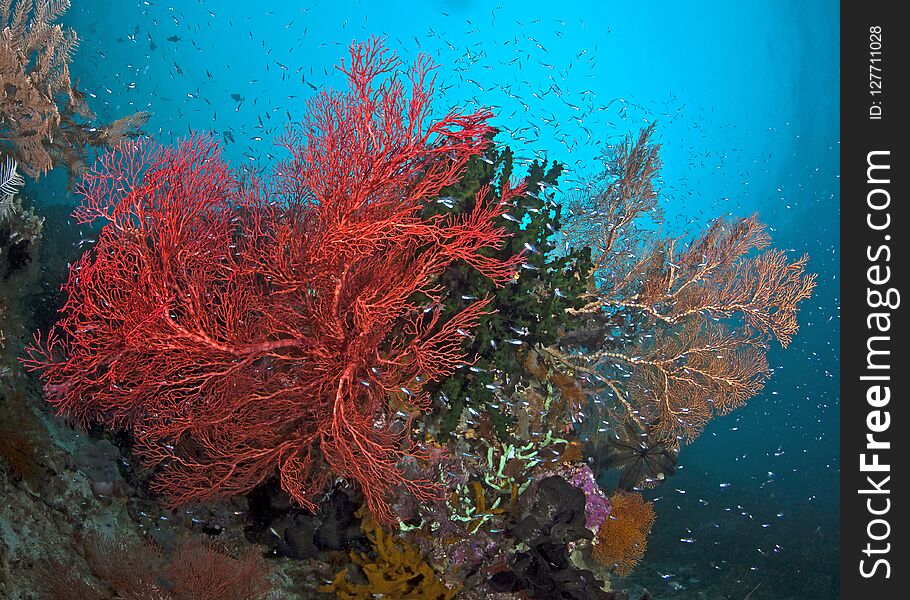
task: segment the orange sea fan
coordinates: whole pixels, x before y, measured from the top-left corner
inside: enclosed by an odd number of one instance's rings
[[[644,555],[647,544],[647,539],[655,519],[652,502],[646,502],[640,494],[618,491],[610,497],[611,512],[599,529],[593,549],[594,557],[604,565],[614,568],[617,575],[627,577]]]

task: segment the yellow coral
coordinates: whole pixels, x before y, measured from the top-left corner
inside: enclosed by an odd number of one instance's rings
[[[374,558],[362,553],[351,552],[351,560],[360,567],[367,580],[366,584],[350,583],[347,578],[348,570],[344,569],[337,574],[332,584],[321,586],[320,591],[328,593],[334,593],[339,600],[372,600],[380,595],[387,600],[452,600],[458,591],[446,587],[423,557],[419,550],[412,545],[400,539],[396,540],[393,534],[384,532],[374,522],[365,526],[365,531],[374,548],[377,556]]]
[[[627,576],[644,555],[647,544],[647,537],[651,530],[655,517],[653,509],[653,503],[644,501],[641,494],[618,491],[610,497],[611,511],[598,532],[596,542],[593,548],[594,557],[607,567],[615,567],[616,575]]]

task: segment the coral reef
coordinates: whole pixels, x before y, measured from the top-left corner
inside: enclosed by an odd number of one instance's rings
[[[534,378],[526,359],[528,348],[553,344],[559,334],[571,329],[577,320],[565,310],[583,305],[578,297],[583,291],[590,267],[590,253],[585,247],[573,248],[564,255],[554,254],[554,235],[561,230],[564,208],[552,198],[563,166],[534,161],[527,167],[524,193],[514,197],[510,211],[503,214],[504,226],[509,235],[504,244],[489,254],[503,261],[522,253],[523,262],[510,285],[497,288],[466,265],[456,263],[439,276],[439,280],[450,292],[446,302],[458,308],[467,307],[479,298],[490,297],[492,311],[482,317],[476,332],[467,338],[465,347],[476,360],[472,367],[461,369],[435,387],[434,392],[442,409],[437,434],[443,440],[454,430],[466,409],[489,417],[498,435],[505,442],[507,426],[519,416],[508,412],[509,397],[519,387],[530,385]],[[483,156],[472,160],[457,184],[443,189],[437,202],[426,210],[434,214],[444,211],[466,212],[473,209],[476,190],[488,185],[499,191],[508,185],[515,167],[511,150],[490,147]],[[551,414],[555,421],[568,416],[554,410]]]
[[[37,177],[57,166],[66,166],[72,183],[86,169],[87,148],[112,146],[133,135],[148,119],[150,113],[138,112],[105,125],[93,125],[89,122],[94,118],[82,94],[71,81],[69,65],[78,44],[77,34],[55,23],[70,6],[69,0],[6,0],[0,5],[0,151],[10,154],[30,177]]]
[[[602,175],[560,203],[561,164],[531,161],[521,182],[511,149],[496,144],[488,110],[432,117],[433,65],[421,54],[404,78],[400,61],[378,40],[352,45],[342,68],[349,90],[320,92],[279,140],[286,159],[257,174],[230,168],[212,138],[194,135],[172,148],[129,136],[148,115],[138,114],[101,129],[77,121],[88,109],[68,76],[76,35],[55,23],[68,1],[0,0],[0,149],[13,158],[0,163],[0,274],[17,292],[0,298],[0,335],[8,333],[4,359],[20,354],[33,312],[40,332],[20,363],[40,376],[46,401],[70,421],[51,420],[26,384],[0,402],[0,593],[18,600],[35,591],[48,598],[218,598],[315,597],[317,589],[341,599],[412,598],[619,600],[629,595],[609,588],[643,558],[654,519],[653,505],[633,490],[656,486],[675,473],[681,444],[695,438],[710,419],[740,406],[761,390],[770,373],[765,353],[774,340],[786,347],[798,330],[797,311],[816,285],[806,260],[775,249],[758,217],[719,219],[692,239],[664,237],[660,232],[660,154],[653,125],[609,148]],[[33,177],[63,162],[81,178],[76,222],[98,228],[97,241],[69,268],[59,317],[48,333],[52,280],[69,256],[56,247],[36,308],[26,307],[42,228],[60,225],[23,208],[19,168]],[[88,171],[82,166],[89,150],[120,142]],[[83,534],[93,528],[118,533],[103,539]],[[16,363],[0,374],[24,382]],[[14,573],[33,571],[26,591]],[[53,243],[73,246],[60,229]],[[63,570],[61,556],[78,557]]]

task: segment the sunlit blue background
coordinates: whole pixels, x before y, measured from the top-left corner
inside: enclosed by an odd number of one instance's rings
[[[601,145],[657,120],[664,161],[664,205],[673,233],[694,232],[714,216],[758,213],[772,229],[775,245],[811,256],[810,268],[819,273],[819,289],[801,313],[802,329],[790,348],[769,353],[776,373],[763,394],[729,417],[717,419],[697,442],[683,449],[679,474],[649,496],[657,500],[658,518],[645,561],[627,583],[646,585],[657,598],[742,598],[757,586],[750,599],[834,598],[838,564],[838,292],[839,136],[838,3],[821,0],[545,3],[535,0],[487,2],[308,2],[76,0],[65,20],[83,39],[71,70],[101,119],[108,120],[139,109],[155,113],[146,129],[165,143],[199,129],[232,136],[226,152],[236,165],[265,166],[279,153],[271,143],[290,118],[297,118],[315,89],[345,84],[335,68],[351,41],[379,35],[408,61],[423,50],[439,63],[437,107],[493,105],[504,136],[524,156],[545,155],[569,164],[568,189],[595,171]],[[73,202],[60,187],[43,202]]]

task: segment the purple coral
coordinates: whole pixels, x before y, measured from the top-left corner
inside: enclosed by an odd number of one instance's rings
[[[594,474],[588,465],[563,465],[550,474],[560,476],[573,486],[580,489],[584,492],[586,500],[585,511],[586,527],[594,532],[598,531],[602,524],[610,514],[611,508],[609,500],[597,484]]]

